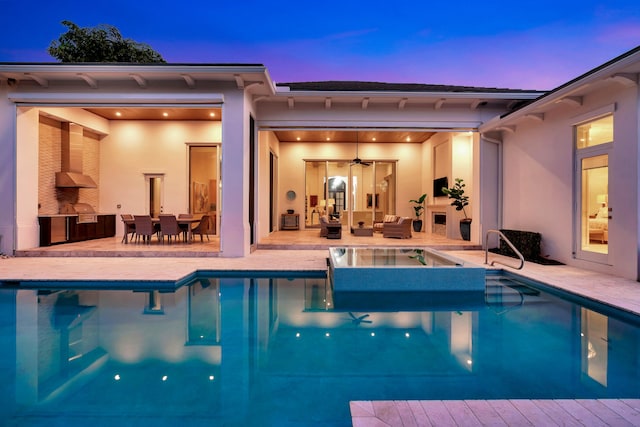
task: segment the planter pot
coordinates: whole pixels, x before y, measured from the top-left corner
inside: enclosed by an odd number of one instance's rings
[[[470,235],[471,231],[470,228],[472,219],[463,219],[461,220],[460,221],[460,231],[462,238],[466,241],[470,241]]]
[[[422,228],[423,221],[418,219],[413,221],[412,225],[415,232],[420,232]]]

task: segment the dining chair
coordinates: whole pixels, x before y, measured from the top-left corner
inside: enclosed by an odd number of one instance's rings
[[[135,233],[135,229],[134,216],[130,214],[121,214],[121,218],[123,222],[124,228],[124,234],[121,242],[128,243],[128,234],[131,233],[131,240],[133,240]]]
[[[139,237],[143,237],[143,242],[150,243],[152,237],[155,232],[153,224],[150,215],[134,215],[134,223],[136,231],[136,241],[139,241]]]
[[[203,215],[199,222],[192,230],[192,234],[199,234],[202,242],[203,242],[203,235],[207,235],[207,240],[210,240],[209,236],[211,228],[210,223],[210,215]]]
[[[160,235],[163,243],[166,236],[168,240],[170,244],[171,242],[172,235],[175,241],[182,232],[179,226],[175,215],[167,214],[159,214],[160,228]]]
[[[180,229],[183,235],[183,239],[186,243],[188,234],[191,224],[186,223],[188,224],[179,224]],[[194,215],[187,213],[182,213],[178,215],[178,219],[192,219]]]

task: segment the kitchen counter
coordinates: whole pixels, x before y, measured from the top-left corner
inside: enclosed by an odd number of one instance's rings
[[[40,215],[38,216],[40,227],[40,246],[49,246],[53,244],[82,241],[110,237],[115,236],[115,214],[96,214],[97,218],[97,222],[89,222],[79,223],[72,218],[78,218],[77,214],[62,214]]]
[[[39,214],[38,217],[54,218],[57,217],[73,217],[79,215],[77,214]]]
[[[78,213],[61,213],[57,214],[39,214],[38,217],[52,217],[50,218],[57,217],[77,217]],[[114,213],[98,213],[95,215],[117,215]]]

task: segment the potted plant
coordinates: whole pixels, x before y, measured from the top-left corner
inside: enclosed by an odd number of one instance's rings
[[[462,178],[456,178],[454,186],[450,188],[443,187],[442,190],[451,200],[451,206],[455,206],[457,211],[462,211],[465,218],[460,220],[460,232],[463,240],[470,241],[470,225],[472,220],[467,216],[465,208],[469,203],[468,200],[468,196],[464,195],[464,189],[465,185]]]
[[[413,199],[408,202],[415,204],[413,206],[416,218],[413,222],[413,230],[416,232],[420,232],[422,228],[422,219],[420,218],[424,209],[424,202],[428,194],[423,194],[417,199]]]

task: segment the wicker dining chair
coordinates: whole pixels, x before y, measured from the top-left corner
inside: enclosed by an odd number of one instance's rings
[[[179,226],[181,231],[183,235],[183,239],[186,243],[189,230],[191,226],[191,224],[180,224],[179,222]],[[191,219],[193,218],[193,214],[186,213],[182,213],[178,215],[178,220],[183,219]]]
[[[160,228],[160,237],[164,243],[166,236],[168,239],[168,241],[170,244],[173,236],[174,242],[177,238],[182,232],[179,226],[175,215],[167,214],[159,214]]]
[[[134,216],[131,214],[121,214],[121,218],[123,222],[124,228],[124,233],[121,242],[125,243],[129,241],[128,234],[131,234],[131,240],[133,240],[135,233],[135,229]]]
[[[192,230],[192,234],[199,234],[202,242],[203,242],[203,235],[207,235],[207,239],[209,242],[209,235],[211,230],[210,219],[210,215],[203,215],[200,221]]]
[[[134,215],[134,223],[136,231],[136,241],[139,241],[140,237],[142,237],[143,241],[149,244],[153,235],[155,231],[150,215]]]

